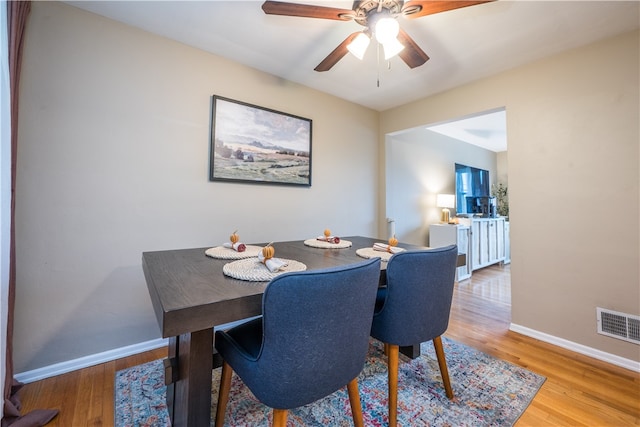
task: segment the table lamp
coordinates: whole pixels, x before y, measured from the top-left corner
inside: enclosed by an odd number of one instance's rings
[[[450,208],[455,208],[455,195],[449,194],[437,194],[437,198],[436,203],[437,207],[442,208],[441,223],[449,223],[450,217]]]

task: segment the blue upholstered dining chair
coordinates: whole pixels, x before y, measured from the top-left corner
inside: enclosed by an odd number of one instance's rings
[[[436,353],[447,397],[453,398],[441,337],[448,327],[454,284],[458,252],[456,245],[426,250],[401,252],[394,255],[389,259],[386,271],[387,286],[379,290],[370,335],[384,343],[388,359],[388,376],[389,426],[396,426],[397,417],[398,354],[400,346],[407,346],[433,340]]]
[[[286,273],[273,279],[266,287],[262,303],[263,316],[226,331],[215,331],[215,346],[223,359],[223,363],[215,426],[223,426],[233,370],[260,402],[273,409],[273,426],[286,426],[287,410],[314,402],[347,385],[355,426],[363,426],[362,411],[358,388],[357,377],[363,367],[368,350],[370,330],[380,275],[380,260],[376,258],[359,263],[326,269]]]

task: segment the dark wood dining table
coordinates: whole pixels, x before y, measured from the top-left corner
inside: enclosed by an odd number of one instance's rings
[[[168,357],[164,362],[168,409],[173,426],[209,426],[211,417],[211,371],[221,363],[214,350],[213,331],[216,326],[260,315],[263,292],[268,282],[251,282],[232,278],[223,274],[223,266],[233,260],[212,258],[205,255],[206,248],[195,248],[148,252],[142,253],[142,265],[155,314],[161,330],[162,337],[170,339]],[[332,248],[327,249],[308,246],[302,241],[273,242],[276,257],[298,261],[306,265],[307,270],[319,269],[350,264],[365,261],[355,251],[360,248],[371,248],[375,242],[387,243],[383,240],[357,236],[348,236],[341,239],[352,242],[352,246],[344,249]],[[415,358],[419,353],[419,343],[415,346],[403,349],[405,354]],[[380,285],[384,287],[386,279],[386,262],[382,262]],[[399,243],[398,246],[410,250],[427,249],[422,246]],[[256,243],[256,247],[266,243]]]

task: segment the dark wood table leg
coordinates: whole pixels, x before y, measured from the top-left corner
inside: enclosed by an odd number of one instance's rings
[[[169,337],[168,353],[168,357],[164,362],[165,371],[164,371],[166,390],[166,401],[170,420],[173,422],[174,395],[175,383],[178,378],[177,365],[178,347],[179,337]]]
[[[211,383],[213,364],[212,356],[213,342],[213,329],[211,328],[187,334],[183,334],[170,341],[169,357],[172,357],[171,351],[175,341],[175,351],[177,359],[176,365],[178,373],[176,382],[168,386],[168,406],[173,409],[171,419],[173,427],[189,426],[193,427],[206,426],[210,425],[211,415]],[[172,388],[172,402],[169,401],[169,388]]]

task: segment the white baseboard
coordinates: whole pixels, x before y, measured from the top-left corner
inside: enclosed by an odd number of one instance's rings
[[[14,375],[14,378],[18,381],[25,384],[84,368],[107,362],[158,348],[168,345],[168,339],[157,339],[148,341],[83,357],[20,373]]]
[[[535,330],[519,325],[511,323],[509,328],[510,330],[560,347],[618,366],[640,373],[640,362],[628,359],[570,341],[557,337]]]
[[[147,351],[156,349],[168,345],[169,339],[160,339],[153,340],[119,348],[92,355],[87,356],[20,373],[14,375],[14,379],[25,384],[88,367]],[[253,317],[239,320],[216,326],[215,329],[220,329],[222,330],[231,328],[260,316]]]
[[[162,347],[168,345],[168,339],[157,339],[115,349],[92,355],[79,358],[16,374],[13,377],[18,381],[25,384],[88,367]],[[624,358],[554,336],[519,325],[511,323],[509,329],[513,331],[563,348],[640,373],[640,362]],[[221,325],[220,329],[226,329],[221,326],[235,326],[237,322],[233,322],[227,325]]]

